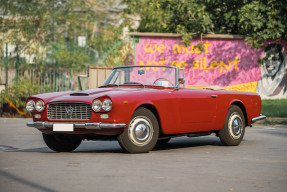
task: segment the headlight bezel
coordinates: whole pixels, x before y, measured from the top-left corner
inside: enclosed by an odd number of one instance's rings
[[[43,100],[39,100],[35,103],[35,107],[36,111],[41,112],[45,109],[45,104]],[[38,107],[40,104],[40,109],[38,109]]]
[[[104,97],[102,98],[98,98],[93,100],[92,105],[92,110],[97,113],[104,112],[108,112],[112,110],[112,100],[110,98]]]
[[[103,100],[102,105],[102,109],[106,112],[107,112],[111,111],[112,107],[112,101],[109,99],[107,98]]]
[[[102,108],[102,103],[99,99],[95,99],[92,103],[92,110],[95,112],[99,112]],[[96,108],[95,109],[95,105],[96,103],[98,107]]]
[[[33,100],[29,100],[28,102],[27,100],[26,106],[26,110],[29,112],[31,112],[35,110],[35,102]]]

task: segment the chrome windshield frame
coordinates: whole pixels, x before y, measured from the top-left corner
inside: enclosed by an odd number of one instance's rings
[[[178,67],[165,65],[132,65],[128,66],[124,66],[114,67],[113,70],[107,78],[103,83],[101,86],[102,87],[103,87],[109,83],[105,83],[108,82],[110,82],[112,77],[113,77],[112,75],[114,70],[119,69],[126,68],[143,67],[163,67],[175,69],[175,85],[173,86],[167,87],[170,88],[179,89],[180,85],[179,87],[179,77],[180,69]],[[147,86],[149,85],[144,85]],[[183,70],[182,68],[181,70]]]

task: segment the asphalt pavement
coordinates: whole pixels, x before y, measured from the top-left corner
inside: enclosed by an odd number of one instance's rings
[[[243,141],[239,146],[233,147],[222,146],[218,138],[214,135],[194,138],[182,137],[173,139],[167,144],[157,146],[152,152],[144,154],[125,154],[116,141],[84,141],[75,152],[67,153],[56,153],[47,148],[39,131],[25,126],[29,119],[10,119],[0,118],[0,192],[31,191],[53,192],[72,191],[121,192],[222,192],[228,191],[239,192],[282,192],[287,191],[287,126],[265,126],[257,125],[252,128],[248,127]]]

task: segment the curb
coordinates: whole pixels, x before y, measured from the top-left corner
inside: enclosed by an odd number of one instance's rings
[[[287,117],[267,117],[265,120],[256,122],[255,124],[254,122],[254,125],[258,125],[261,124],[259,125],[266,124],[286,124],[287,126]]]
[[[287,121],[287,117],[267,117],[266,120],[271,121]]]

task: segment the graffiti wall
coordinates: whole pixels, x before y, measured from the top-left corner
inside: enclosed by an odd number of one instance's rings
[[[267,42],[265,49],[254,49],[245,43],[244,39],[218,39],[214,38],[206,39],[193,39],[187,48],[180,41],[180,37],[140,37],[135,45],[135,65],[170,65],[185,69],[185,73],[186,87],[190,87],[195,85],[200,86],[204,86],[217,85],[229,90],[233,90],[253,92],[258,92],[264,98],[287,98],[287,94],[286,90],[287,84],[287,59],[286,55],[287,42]],[[261,67],[257,62],[261,60]],[[201,42],[201,47],[196,46]]]

